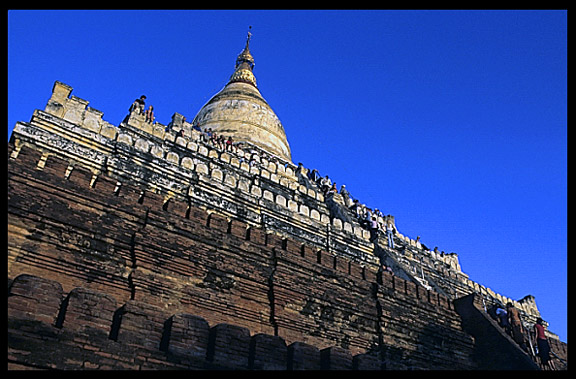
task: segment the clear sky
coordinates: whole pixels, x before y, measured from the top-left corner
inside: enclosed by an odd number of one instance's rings
[[[395,217],[398,230],[432,248],[459,254],[462,269],[471,279],[515,300],[531,293],[550,329],[567,342],[567,11],[452,11],[436,10],[308,11],[22,11],[8,10],[8,138],[16,121],[29,121],[35,109],[44,109],[56,79],[73,87],[73,95],[89,101],[91,107],[104,112],[104,120],[118,126],[133,100],[143,94],[155,109],[158,122],[168,124],[176,111],[191,121],[201,107],[225,85],[233,71],[236,57],[244,47],[249,24],[253,35],[250,45],[259,89],[283,123],[290,144],[294,163],[300,162],[348,188],[352,196]]]

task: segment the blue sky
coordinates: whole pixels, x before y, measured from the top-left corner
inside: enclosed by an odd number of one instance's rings
[[[252,25],[251,47],[259,89],[284,125],[295,163],[300,162],[348,188],[352,196],[395,217],[399,231],[432,247],[459,254],[462,269],[471,279],[515,300],[532,293],[549,328],[567,342],[567,11],[448,11],[444,10],[300,11],[13,11],[8,11],[8,137],[17,121],[29,121],[34,109],[44,109],[56,79],[74,87],[72,94],[89,101],[89,106],[104,112],[103,119],[118,126],[132,101],[143,93],[156,111],[157,121],[167,125],[175,111],[191,120],[202,106],[225,85],[234,68],[235,58],[244,47],[248,25]]]

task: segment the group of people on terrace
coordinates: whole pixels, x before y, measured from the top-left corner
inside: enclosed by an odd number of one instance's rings
[[[200,138],[203,142],[208,143],[224,151],[234,152],[237,153],[238,151],[238,144],[233,140],[232,136],[225,137],[225,136],[221,134],[219,135],[210,128],[206,128],[203,132],[200,127],[194,124],[193,129],[197,130],[201,132]]]
[[[196,124],[192,124],[192,129],[200,133],[200,139],[201,141],[214,146],[221,150],[238,153],[238,151],[242,144],[241,142],[235,142],[231,136],[226,137],[226,136],[217,134],[212,128],[207,128],[203,130]],[[129,112],[144,115],[146,124],[147,123],[153,124],[155,120],[153,105],[149,105],[148,109],[146,109],[146,96],[142,95],[133,102],[129,108]],[[177,137],[183,137],[183,131],[181,128],[177,133]],[[165,131],[169,131],[172,130],[172,123],[165,127]],[[183,121],[185,121],[186,117],[183,117]]]
[[[378,233],[380,230],[386,233],[387,242],[389,248],[395,248],[394,241],[394,236],[396,232],[396,229],[390,218],[389,214],[386,218],[378,208],[372,209],[364,205],[359,203],[358,199],[354,199],[352,205],[349,206],[349,210],[355,215],[359,222],[361,227],[370,231],[370,241],[373,242],[378,238]]]
[[[153,107],[152,105],[149,105],[148,109],[145,108],[145,104],[146,96],[142,95],[132,103],[129,109],[130,113],[134,112],[138,114],[141,114],[145,116],[145,123],[153,124],[155,119]]]
[[[238,154],[244,147],[244,143],[240,141],[234,141],[233,136],[225,136],[221,134],[219,135],[210,128],[201,129],[198,125],[194,124],[191,128],[201,133],[198,140],[202,142],[213,146],[222,151],[231,152]],[[248,154],[242,154],[239,158],[239,163],[245,162],[250,166],[256,165],[260,162],[260,158],[264,158],[270,161],[274,161],[275,158],[263,152],[257,152],[251,148]]]
[[[328,175],[322,177],[319,173],[317,169],[313,169],[307,171],[306,176],[309,182],[316,186],[322,192],[325,197],[330,195],[339,193],[342,197],[344,204],[348,210],[359,223],[361,227],[370,232],[370,241],[375,243],[379,236],[379,231],[385,231],[389,248],[394,248],[394,237],[396,230],[390,215],[386,216],[377,208],[373,210],[365,205],[360,203],[358,199],[353,199],[345,185],[341,186],[340,191],[338,191],[336,182],[332,182]],[[295,174],[303,174],[306,170],[300,162]]]

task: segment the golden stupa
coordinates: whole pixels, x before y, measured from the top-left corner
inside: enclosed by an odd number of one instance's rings
[[[284,129],[279,119],[269,105],[264,99],[257,88],[256,79],[252,71],[254,66],[254,59],[251,54],[249,48],[251,33],[249,32],[244,50],[238,55],[234,71],[225,87],[208,101],[200,110],[193,120],[193,124],[197,124],[203,130],[210,128],[219,135],[231,136],[235,142],[248,142],[264,150],[269,153],[291,162],[291,153]]]

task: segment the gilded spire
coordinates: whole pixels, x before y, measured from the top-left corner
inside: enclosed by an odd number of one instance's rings
[[[235,70],[230,78],[229,83],[234,82],[243,82],[251,84],[256,87],[256,80],[252,72],[254,65],[254,59],[251,54],[249,49],[249,45],[252,34],[250,31],[252,26],[249,26],[249,30],[247,36],[246,45],[244,49],[238,56],[236,60]]]
[[[250,52],[251,33],[249,30],[244,48],[240,53],[236,61],[235,69],[227,84],[202,107],[195,117],[192,123],[203,129],[210,128],[219,135],[230,136],[237,142],[249,143],[283,160],[291,161],[291,153],[284,128],[277,116],[263,97],[256,85],[256,80],[252,72],[254,65],[254,60]]]

